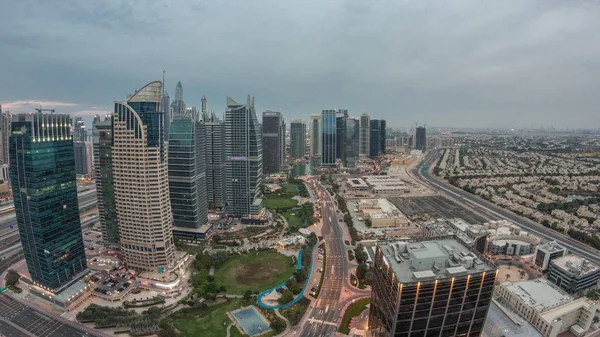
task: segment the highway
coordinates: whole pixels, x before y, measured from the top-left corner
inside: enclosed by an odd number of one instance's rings
[[[433,189],[438,191],[447,197],[491,220],[508,220],[548,240],[553,240],[558,242],[572,252],[596,263],[600,263],[600,251],[597,250],[568,236],[545,227],[529,219],[520,216],[510,211],[465,191],[431,175],[429,171],[421,169],[421,165],[417,165],[409,172],[419,181]],[[430,169],[435,166],[441,154],[439,150],[433,150],[424,157],[421,163],[427,165]]]
[[[83,326],[76,326],[75,323],[68,323],[64,320],[59,320],[55,317],[52,317],[38,310],[31,306],[24,304],[5,295],[0,295],[0,334],[6,336],[21,336],[28,337],[32,336],[65,337],[104,336],[106,335]]]
[[[89,189],[84,191],[83,191],[78,194],[78,199],[79,207],[82,208],[89,206],[96,203],[96,189]],[[14,210],[3,214],[0,220],[0,231],[6,228],[8,228],[12,225],[16,227],[16,216]]]
[[[306,337],[320,337],[333,336],[337,330],[337,326],[343,305],[341,305],[340,300],[346,279],[348,268],[347,249],[344,242],[343,231],[339,224],[337,209],[335,202],[327,190],[319,183],[315,179],[315,188],[321,196],[322,200],[322,234],[325,248],[326,260],[326,264],[324,272],[324,281],[315,306],[309,309],[307,320],[299,336]]]

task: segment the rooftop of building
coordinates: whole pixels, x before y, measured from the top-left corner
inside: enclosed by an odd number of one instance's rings
[[[574,255],[568,255],[558,258],[556,258],[551,261],[551,265],[559,268],[571,274],[578,276],[584,276],[599,271],[599,266],[593,263],[588,260],[578,256]]]
[[[357,202],[357,207],[361,212],[368,213],[373,218],[385,218],[389,217],[406,218],[406,216],[393,204],[383,197],[378,199],[359,199]]]
[[[540,250],[542,250],[549,253],[552,253],[564,250],[566,249],[555,241],[551,241],[543,244],[540,244],[537,248]]]
[[[583,308],[591,310],[595,312],[595,308],[594,311],[592,307],[597,305],[592,301],[585,297],[581,297],[581,298],[565,303],[559,306],[546,311],[540,314],[540,318],[548,323],[552,322],[557,319],[560,319],[569,313]]]
[[[498,268],[470,247],[461,239],[455,236],[444,236],[431,239],[425,238],[380,243],[385,263],[389,264],[400,283],[406,283],[429,280],[449,278],[456,276],[464,275],[496,270]]]
[[[350,186],[354,188],[361,187],[368,187],[368,186],[365,181],[361,178],[349,178],[348,177],[347,182]]]
[[[503,282],[502,285],[505,289],[517,296],[529,306],[536,309],[537,311],[542,312],[569,302],[573,300],[573,297],[546,279],[538,279],[534,280],[517,282]]]
[[[532,244],[528,242],[523,240],[509,239],[496,239],[491,241],[497,246],[503,246],[507,244],[512,245],[530,245]]]

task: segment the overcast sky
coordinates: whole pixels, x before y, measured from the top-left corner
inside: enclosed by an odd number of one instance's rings
[[[286,119],[304,118],[323,109],[347,108],[355,117],[366,111],[374,117],[387,119],[389,126],[412,125],[416,122],[439,126],[498,127],[547,126],[600,128],[600,1],[544,0],[461,1],[343,0],[19,0],[1,2],[0,11],[0,104],[14,112],[30,111],[38,104],[76,115],[88,115],[111,110],[113,101],[122,99],[148,82],[162,79],[162,70],[166,68],[168,93],[173,97],[177,80],[183,83],[186,104],[199,106],[203,94],[207,96],[209,109],[222,114],[228,94],[241,103],[248,94],[255,95],[257,112],[269,109],[282,111]]]

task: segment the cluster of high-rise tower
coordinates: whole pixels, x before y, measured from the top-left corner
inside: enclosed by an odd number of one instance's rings
[[[175,265],[174,237],[201,238],[206,234],[209,209],[216,209],[230,217],[252,220],[260,217],[262,210],[260,187],[263,174],[275,173],[284,169],[286,154],[286,127],[281,112],[264,111],[261,125],[256,115],[253,98],[249,97],[243,105],[228,97],[223,120],[207,110],[207,101],[203,96],[201,109],[185,106],[182,83],[177,84],[174,101],[164,91],[163,82],[156,81],[148,84],[124,100],[115,102],[113,112],[102,118],[96,114],[92,130],[93,156],[87,144],[89,140],[82,119],[72,119],[67,115],[41,112],[13,115],[10,123],[4,122],[3,130],[10,126],[10,138],[2,140],[9,143],[10,175],[20,236],[28,267],[35,283],[49,290],[58,291],[77,279],[87,269],[83,243],[77,195],[76,175],[91,168],[80,168],[83,157],[92,157],[99,215],[104,242],[120,247],[128,268],[150,271],[168,270]],[[361,155],[373,157],[385,152],[385,120],[371,120],[366,113],[360,119],[349,117],[347,110],[323,110],[322,114],[311,117],[310,155],[321,156],[322,165],[342,165],[351,168]],[[292,158],[299,159],[307,155],[307,124],[302,120],[293,120],[290,125],[289,152]]]
[[[170,104],[161,81],[148,84],[123,101],[114,102],[114,111],[103,119],[96,115],[93,125],[93,154],[98,208],[104,242],[120,247],[128,267],[137,270],[156,271],[167,270],[175,265],[174,236],[193,238],[202,235],[202,228],[207,222],[208,208],[219,209],[233,217],[251,218],[261,213],[260,186],[262,174],[262,137],[252,98],[248,97],[245,105],[228,98],[223,121],[206,110],[206,98],[202,99],[202,110],[184,105],[182,85],[178,83],[174,102]],[[9,127],[10,176],[19,231],[24,253],[33,282],[47,290],[58,292],[77,280],[87,270],[77,196],[76,167],[77,142],[84,141],[80,124],[65,114],[44,113],[40,112],[13,114]]]

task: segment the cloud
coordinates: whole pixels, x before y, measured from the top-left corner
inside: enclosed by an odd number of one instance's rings
[[[9,110],[13,112],[25,112],[30,111],[36,108],[40,108],[51,109],[62,107],[73,107],[79,104],[68,102],[51,101],[33,100],[20,100],[18,101],[12,101],[0,103],[3,109]]]
[[[106,107],[149,82],[161,78],[163,69],[167,70],[167,89],[173,95],[176,81],[182,81],[187,105],[199,105],[203,93],[208,97],[209,109],[222,112],[228,95],[241,100],[249,94],[256,96],[257,110],[282,109],[286,119],[309,118],[310,113],[330,108],[347,108],[355,117],[367,110],[373,117],[386,118],[391,126],[412,125],[416,122],[432,125],[509,127],[539,125],[599,127],[600,81],[600,9],[596,2],[550,0],[503,1],[485,2],[470,0],[442,1],[361,0],[249,1],[168,0],[106,1],[76,0],[55,1],[22,0],[5,3],[3,10],[10,14],[2,23],[11,29],[0,33],[0,75],[0,101],[26,100],[32,96],[44,101],[77,102],[79,110],[103,110],[89,107]]]

